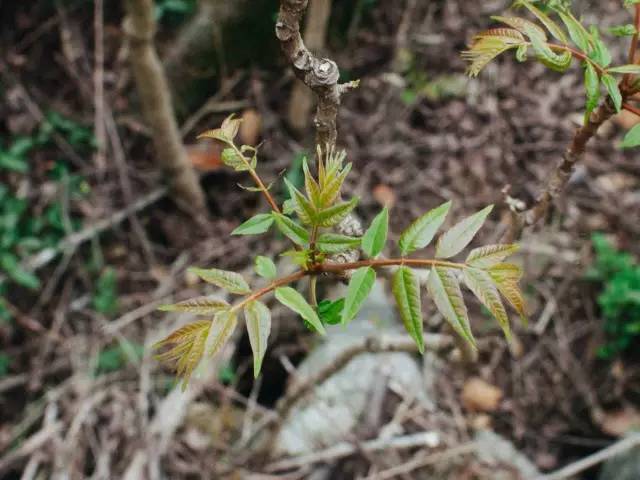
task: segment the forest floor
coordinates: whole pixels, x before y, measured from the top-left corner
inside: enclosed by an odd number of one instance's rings
[[[204,374],[184,395],[174,389],[174,378],[149,355],[149,348],[176,320],[156,310],[161,304],[202,294],[202,284],[185,272],[190,265],[249,271],[254,253],[275,255],[285,245],[281,238],[229,237],[231,231],[247,218],[268,208],[261,198],[236,186],[246,178],[219,168],[216,150],[194,143],[198,131],[217,126],[227,114],[237,112],[247,119],[246,139],[260,142],[261,169],[267,181],[300,175],[300,157],[312,146],[313,131],[297,136],[287,124],[288,103],[294,81],[271,36],[275,2],[259,1],[250,12],[236,12],[216,37],[217,50],[191,53],[170,72],[180,119],[192,161],[198,166],[210,211],[198,222],[168,199],[135,96],[119,8],[105,9],[104,99],[95,94],[93,2],[32,1],[0,5],[0,180],[0,265],[13,281],[1,281],[0,336],[0,478],[135,478],[141,464],[149,465],[149,478],[248,478],[248,471],[263,471],[265,459],[234,456],[245,440],[247,418],[267,417],[285,390],[291,373],[313,347],[315,338],[282,310],[277,313],[261,380],[253,382],[249,341],[242,335],[211,378]],[[473,2],[454,0],[427,2],[347,2],[334,8],[328,50],[348,79],[361,78],[360,88],[346,96],[339,118],[339,137],[354,168],[345,192],[362,198],[357,213],[368,223],[383,205],[392,205],[391,239],[423,211],[451,199],[458,218],[493,202],[497,207],[482,240],[496,240],[501,215],[507,215],[503,191],[529,202],[564,151],[585,108],[580,68],[560,76],[535,63],[503,57],[476,79],[466,79],[460,53],[472,36],[508,7],[508,1]],[[640,256],[640,164],[637,157],[616,148],[623,126],[635,120],[623,115],[606,124],[587,152],[566,193],[546,223],[525,235],[520,256],[531,324],[515,327],[515,343],[510,347],[477,305],[472,308],[474,326],[485,345],[475,366],[446,363],[435,385],[438,414],[453,419],[455,434],[444,449],[454,449],[481,426],[505,436],[542,471],[553,470],[605,447],[640,420],[640,359],[637,348],[605,359],[597,352],[607,341],[602,310],[597,300],[604,283],[588,279],[594,260],[592,233],[604,232],[619,249]],[[613,2],[575,2],[587,21],[609,26],[629,23],[628,12]],[[333,462],[333,478],[354,478],[391,465],[358,450],[346,460]],[[172,11],[164,16],[157,44],[166,59],[189,16]],[[473,377],[499,396],[496,405],[473,404],[462,393]],[[94,106],[105,100],[106,150],[95,147]],[[481,467],[466,464],[458,479],[486,478]],[[618,59],[624,55],[623,43],[612,38],[611,51]],[[13,265],[17,259],[37,268],[36,276]],[[364,4],[361,17],[353,15],[352,3]],[[584,473],[584,478],[597,478],[597,467]],[[426,315],[435,316],[433,305],[424,304]],[[358,441],[376,437],[372,431]]]

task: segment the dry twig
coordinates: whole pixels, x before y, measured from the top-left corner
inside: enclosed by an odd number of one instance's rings
[[[543,475],[534,480],[565,480],[611,458],[621,454],[640,445],[640,434],[634,434],[620,440],[613,444],[591,455],[586,457],[550,474]]]

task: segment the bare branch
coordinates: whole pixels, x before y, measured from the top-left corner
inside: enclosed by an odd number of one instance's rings
[[[289,60],[295,73],[318,97],[318,104],[315,120],[316,132],[316,143],[324,149],[335,145],[337,137],[336,121],[342,94],[348,89],[357,85],[352,83],[339,85],[339,68],[335,62],[327,58],[319,58],[310,52],[304,43],[300,31],[300,24],[308,4],[308,0],[282,0],[280,4],[280,10],[276,27],[276,34],[281,44],[282,49]]]
[[[615,109],[608,98],[591,114],[587,122],[577,130],[570,145],[565,152],[560,163],[551,174],[542,191],[532,206],[523,212],[513,212],[510,225],[500,241],[507,243],[512,243],[520,237],[524,228],[534,225],[540,221],[546,216],[551,204],[563,192],[574,170],[575,166],[582,158],[588,143],[595,135],[604,122],[613,116]]]

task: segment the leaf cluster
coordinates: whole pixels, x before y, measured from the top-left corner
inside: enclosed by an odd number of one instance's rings
[[[640,267],[630,254],[617,250],[603,234],[595,234],[592,239],[595,255],[594,261],[587,273],[587,278],[602,285],[602,292],[597,296],[597,301],[604,319],[603,327],[607,337],[606,343],[600,347],[598,353],[603,358],[611,358],[629,349],[640,336]]]
[[[463,52],[462,57],[469,61],[468,74],[476,77],[487,64],[501,54],[509,50],[514,50],[518,61],[525,61],[530,53],[539,61],[550,69],[560,72],[566,71],[571,65],[574,59],[579,59],[584,69],[584,81],[586,96],[586,119],[597,106],[604,88],[616,110],[621,111],[623,98],[617,77],[621,75],[640,75],[640,65],[634,64],[612,66],[612,55],[601,37],[601,31],[597,25],[586,26],[574,16],[566,2],[555,0],[544,2],[534,2],[527,0],[515,0],[514,7],[523,7],[535,17],[535,22],[521,16],[494,16],[493,19],[500,22],[503,26],[485,31],[475,36],[468,50]],[[623,25],[610,28],[609,32],[616,36],[632,36],[638,33],[633,25]],[[640,130],[636,136],[640,137]]]
[[[80,198],[88,192],[90,187],[83,177],[71,172],[65,161],[57,161],[48,172],[48,180],[54,183],[62,194],[44,204],[36,205],[23,195],[14,191],[10,186],[12,178],[18,179],[28,172],[29,159],[38,151],[47,147],[55,135],[62,135],[67,142],[76,147],[87,150],[93,148],[95,142],[91,130],[54,112],[49,112],[37,130],[31,136],[17,136],[5,142],[0,141],[0,169],[10,174],[8,184],[0,184],[0,270],[12,282],[28,289],[35,290],[39,288],[40,282],[37,276],[23,266],[23,260],[47,248],[57,247],[59,243],[70,231],[80,229],[81,221],[70,214],[64,215],[65,210],[63,197]],[[0,281],[0,319],[8,320],[11,316],[2,297],[8,287],[5,281]]]
[[[290,197],[280,209],[265,188],[258,188],[274,207],[270,212],[257,214],[235,229],[232,235],[262,235],[274,227],[290,241],[293,247],[280,255],[300,268],[295,274],[279,278],[276,264],[269,257],[257,256],[254,262],[256,274],[263,279],[262,284],[253,289],[240,273],[214,269],[191,268],[202,280],[241,298],[233,304],[215,297],[201,297],[162,307],[164,311],[185,312],[210,318],[186,325],[155,346],[163,351],[157,358],[173,364],[186,383],[202,357],[218,353],[236,329],[240,314],[244,318],[254,356],[254,375],[259,375],[271,328],[271,315],[268,305],[261,299],[272,292],[277,301],[298,315],[309,329],[324,335],[329,325],[345,325],[355,318],[372,289],[380,269],[393,267],[391,287],[402,320],[408,333],[415,341],[419,351],[424,352],[422,289],[415,267],[429,268],[426,292],[453,330],[473,346],[475,342],[462,290],[463,284],[491,312],[508,338],[511,329],[504,300],[524,319],[526,314],[523,298],[518,284],[522,275],[520,267],[505,260],[517,251],[517,245],[490,245],[471,249],[463,263],[454,261],[474,239],[493,209],[492,205],[456,223],[438,236],[452,207],[451,201],[444,203],[416,219],[402,232],[395,247],[401,256],[397,258],[382,258],[383,251],[392,249],[388,241],[390,211],[386,207],[377,214],[361,237],[346,236],[335,232],[335,227],[357,206],[358,198],[342,199],[341,189],[352,166],[345,162],[345,152],[329,149],[317,151],[315,173],[306,158],[302,163],[304,187],[298,188],[285,178]],[[263,185],[256,172],[257,150],[234,144],[240,121],[230,117],[218,128],[202,135],[223,142],[228,152],[226,164],[232,168],[252,174],[258,185]],[[316,281],[319,276],[350,273],[344,298],[316,300]],[[357,249],[364,259],[354,263],[342,263],[333,259],[334,254]],[[416,259],[409,256],[428,247],[435,242],[435,259]],[[309,294],[308,298],[290,284],[309,277]]]

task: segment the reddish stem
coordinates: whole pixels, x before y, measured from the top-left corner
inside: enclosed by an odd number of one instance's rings
[[[635,107],[627,103],[625,103],[622,105],[623,109],[624,109],[640,117],[640,108]]]
[[[634,24],[636,32],[633,36],[631,42],[628,58],[628,64],[635,64],[635,60],[637,51],[639,37],[640,23],[640,4],[635,5],[635,15]],[[628,85],[632,77],[632,74],[625,74],[623,78],[623,84]]]

